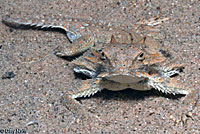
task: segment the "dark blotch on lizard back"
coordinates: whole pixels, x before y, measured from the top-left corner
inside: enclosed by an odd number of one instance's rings
[[[171,53],[170,55],[167,51],[160,49],[159,52],[161,52],[164,56],[168,58],[171,57]]]

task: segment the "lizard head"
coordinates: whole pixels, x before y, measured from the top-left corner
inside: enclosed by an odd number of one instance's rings
[[[165,57],[160,54],[162,53],[149,53],[149,52],[145,50],[145,48],[143,44],[128,44],[114,43],[110,43],[108,44],[103,44],[102,48],[99,50],[92,49],[88,51],[81,57],[74,61],[73,62],[75,65],[74,70],[75,72],[84,74],[90,77],[100,77],[104,78],[118,82],[125,83],[137,82],[142,80],[146,78],[142,77],[138,77],[137,74],[139,72],[149,72],[152,66],[159,63],[164,61]]]

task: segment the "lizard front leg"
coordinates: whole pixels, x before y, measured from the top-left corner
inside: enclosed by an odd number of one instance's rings
[[[95,78],[93,79],[82,80],[80,81],[76,80],[74,83],[75,89],[69,90],[67,94],[70,97],[74,99],[76,98],[85,97],[93,95],[97,92],[102,90],[103,89],[101,85],[101,79],[97,78]]]
[[[142,73],[144,74],[141,74],[141,76],[149,78],[148,79],[148,85],[155,89],[163,92],[164,93],[177,94],[182,94],[186,95],[189,94],[189,90],[185,89],[184,85],[182,84],[184,83],[181,83],[173,79],[173,78],[161,76],[154,74],[151,75],[146,73]]]
[[[95,119],[100,120],[95,114],[91,114],[87,111],[90,110],[85,106],[79,103],[75,98],[86,97],[86,96],[90,96],[96,93],[97,92],[102,90],[101,86],[100,85],[101,79],[88,79],[86,80],[75,80],[73,84],[73,88],[69,89],[66,94],[62,97],[62,101],[63,103],[67,108],[69,110],[76,116],[86,118],[91,118],[93,120]]]

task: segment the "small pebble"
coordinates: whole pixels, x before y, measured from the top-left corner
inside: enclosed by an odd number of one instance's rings
[[[2,75],[2,79],[10,79],[15,77],[15,74],[12,72],[6,72],[6,73]]]

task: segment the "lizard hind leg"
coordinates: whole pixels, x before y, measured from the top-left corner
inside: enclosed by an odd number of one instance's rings
[[[82,36],[77,39],[73,40],[73,42],[66,45],[57,47],[54,51],[55,55],[61,57],[65,56],[69,57],[76,56],[84,52],[90,48],[94,45],[94,39],[89,35],[86,35]]]
[[[71,32],[67,31],[67,33],[66,34],[70,42],[73,43],[74,41],[75,40],[81,37],[79,37],[79,36]]]

